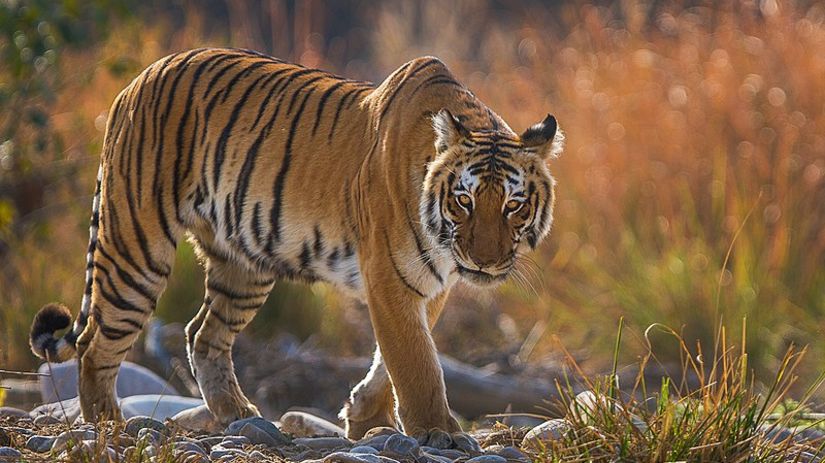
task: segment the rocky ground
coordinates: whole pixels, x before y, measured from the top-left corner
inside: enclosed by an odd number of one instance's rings
[[[0,461],[174,462],[264,462],[268,461],[287,462],[391,463],[395,462],[446,463],[455,462],[486,463],[526,462],[531,460],[529,453],[520,448],[525,433],[508,429],[486,430],[449,438],[446,434],[438,448],[423,446],[416,440],[390,428],[375,428],[361,440],[351,441],[341,436],[342,430],[334,424],[302,412],[287,412],[277,424],[258,417],[236,421],[220,432],[189,431],[172,418],[164,422],[144,416],[133,417],[124,422],[109,422],[98,424],[67,424],[49,415],[41,415],[36,418],[17,409],[0,408]]]

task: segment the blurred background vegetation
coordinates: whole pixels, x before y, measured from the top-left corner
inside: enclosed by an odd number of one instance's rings
[[[435,334],[442,351],[480,366],[504,359],[511,366],[558,362],[560,343],[591,371],[604,370],[611,361],[617,320],[624,315],[628,330],[621,354],[621,364],[633,364],[645,350],[644,329],[652,323],[664,323],[709,347],[720,321],[737,327],[746,316],[749,362],[759,375],[770,373],[789,344],[808,345],[812,351],[801,374],[812,377],[825,367],[825,34],[825,5],[814,2],[741,1],[727,2],[624,0],[598,3],[498,0],[442,1],[196,0],[1,0],[0,13],[0,366],[23,369],[37,365],[25,342],[30,321],[41,304],[58,299],[76,309],[81,298],[91,199],[107,112],[112,99],[144,66],[171,52],[199,46],[243,46],[354,78],[378,82],[407,59],[428,53],[442,58],[459,78],[518,131],[552,111],[568,135],[567,151],[551,165],[558,182],[557,220],[550,238],[535,254],[527,279],[484,294],[458,287]],[[368,355],[373,344],[366,310],[321,285],[309,287],[281,284],[249,330],[258,338],[288,332],[345,355]],[[173,276],[156,314],[166,321],[185,321],[194,314],[202,298],[202,274],[188,245],[181,245]],[[678,364],[681,352],[673,342],[652,338],[664,365]]]

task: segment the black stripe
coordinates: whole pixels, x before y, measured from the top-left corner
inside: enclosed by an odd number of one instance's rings
[[[435,75],[426,79],[417,86],[410,95],[410,99],[415,96],[416,93],[423,88],[429,87],[434,85],[443,84],[447,84],[458,87],[462,87],[462,85],[458,82],[452,78],[440,75]]]
[[[105,300],[113,306],[121,310],[132,312],[136,312],[144,315],[149,313],[136,305],[126,300],[119,294],[113,294],[106,291],[103,287],[103,281],[98,278],[93,279],[98,285],[98,290],[103,299]],[[112,285],[113,290],[116,291],[116,288]],[[110,284],[111,286],[111,279]]]
[[[333,121],[328,133],[328,142],[331,142],[338,121],[345,102],[347,98],[359,91],[361,89],[355,88],[348,91],[339,99],[337,107]]]
[[[98,247],[96,251],[109,260],[114,265],[117,276],[121,279],[121,281],[135,291],[143,296],[148,300],[153,301],[156,299],[155,295],[142,285],[135,281],[133,277],[123,269],[121,265],[113,259],[113,257],[106,252],[102,247]],[[100,264],[95,263],[95,267],[99,269],[102,268]]]
[[[225,325],[231,327],[244,326],[248,322],[244,319],[240,320],[230,320],[224,317],[216,310],[214,310],[210,307],[209,313],[215,318]],[[237,330],[236,333],[241,331]]]
[[[101,334],[108,339],[113,340],[119,340],[135,333],[136,330],[124,330],[107,326],[102,320],[101,312],[97,306],[93,307],[94,317],[97,324],[97,328]]]
[[[127,194],[126,199],[129,212],[129,218],[132,225],[134,236],[137,240],[145,262],[151,272],[158,276],[166,277],[171,273],[171,269],[161,269],[159,265],[153,260],[148,245],[147,239],[144,231],[138,220],[138,214],[132,197]],[[121,256],[133,262],[131,256],[123,245],[123,241],[115,239],[114,241],[116,248]],[[162,189],[158,188],[156,191],[158,202],[162,204]],[[133,266],[138,269],[145,278],[152,280],[135,262]],[[131,176],[126,175],[126,189],[130,191]],[[108,207],[114,217],[117,218],[117,213],[114,207]],[[114,229],[118,230],[121,228],[114,223]]]
[[[271,90],[269,91],[269,95],[265,98],[263,98],[260,105],[255,120],[248,130],[251,132],[256,128],[262,117],[268,104],[277,94],[276,90],[281,83],[281,79],[278,79]],[[270,83],[271,79],[273,79],[288,71],[294,70],[294,68],[284,68],[271,74],[270,78],[261,84],[262,89],[263,88]]]
[[[316,82],[328,76],[321,75],[323,76],[316,76],[303,82],[300,86],[293,90],[292,96],[287,110],[287,114],[292,113],[293,108],[296,101],[301,92],[306,88],[315,82]],[[310,92],[310,93],[316,89],[313,88]]]
[[[311,261],[311,255],[310,248],[307,242],[305,240],[302,245],[302,250],[299,256],[300,268],[304,269],[308,268]]]
[[[206,340],[201,337],[199,337],[194,347],[195,351],[201,353],[209,353],[210,350],[214,350],[222,353],[226,353],[231,351],[231,346],[227,347],[223,347],[213,344]],[[206,347],[206,349],[203,348]]]
[[[399,94],[405,82],[411,79],[421,71],[434,64],[440,61],[434,57],[426,61],[413,71],[400,82],[397,85],[395,90],[384,105],[380,114],[380,120],[383,120],[387,112],[395,99]],[[397,72],[404,72],[411,63],[407,63]]]
[[[423,261],[430,272],[440,284],[443,284],[443,279],[436,269],[431,261],[429,252],[431,250],[425,250],[408,210],[405,207],[405,213],[408,226],[412,232],[419,255],[419,261]]]
[[[222,131],[217,143],[215,151],[215,157],[213,167],[213,185],[216,191],[219,183],[220,173],[224,159],[228,142],[235,124],[241,111],[250,95],[260,81],[267,77],[266,74],[262,74],[249,85],[246,90],[236,104],[225,127]]]
[[[184,129],[192,111],[194,99],[194,91],[197,84],[201,82],[200,78],[206,67],[223,58],[225,59],[226,55],[215,55],[202,61],[195,70],[192,76],[183,114],[179,122],[176,137],[176,149],[177,155],[175,161],[173,179],[173,196],[176,213],[176,219],[180,222],[184,222],[179,212],[180,198],[181,166],[183,157]],[[195,140],[194,134],[190,141],[190,147],[187,158],[187,175],[191,168],[193,159]],[[197,134],[198,130],[199,116],[196,110],[195,114],[194,129],[189,133]],[[171,105],[173,93],[170,93],[169,102],[169,107]]]
[[[275,241],[280,241],[280,217],[283,198],[283,192],[286,176],[290,166],[292,154],[292,146],[296,133],[297,128],[309,97],[312,93],[311,89],[304,97],[292,120],[285,147],[282,163],[279,171],[276,177],[273,189],[273,206],[270,213],[270,219],[272,224],[272,228],[271,232]]]
[[[269,291],[261,293],[245,293],[236,291],[214,281],[209,281],[208,276],[206,286],[208,290],[213,291],[227,298],[236,300],[243,299],[252,299],[265,298],[269,295]]]
[[[143,324],[137,321],[127,318],[120,318],[116,320],[115,321],[115,322],[120,323],[125,323],[136,328],[138,330],[142,330],[143,328]]]
[[[422,298],[427,298],[424,294],[412,285],[401,272],[392,254],[392,248],[390,245],[390,241],[386,230],[384,230],[384,235],[386,243],[387,248],[387,253],[389,257],[391,263],[397,275],[402,283],[410,290]]]
[[[323,254],[324,248],[324,243],[321,231],[319,225],[314,226],[314,237],[313,248],[315,257],[318,258]]]
[[[327,262],[327,264],[330,269],[335,270],[339,257],[339,251],[338,247],[335,247],[328,257]]]
[[[263,232],[261,224],[261,203],[256,201],[253,211],[252,227],[255,240],[257,244],[261,244],[263,237]]]
[[[316,117],[313,126],[311,134],[314,137],[321,120],[322,115],[327,101],[334,91],[346,83],[347,81],[341,80],[328,87],[326,91],[322,95],[319,100],[318,106],[316,110]]]

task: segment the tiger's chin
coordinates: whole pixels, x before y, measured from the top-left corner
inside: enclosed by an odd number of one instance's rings
[[[506,271],[499,274],[493,274],[479,270],[472,270],[457,263],[456,266],[457,271],[464,280],[475,286],[482,287],[492,287],[504,282],[509,275],[509,271]]]

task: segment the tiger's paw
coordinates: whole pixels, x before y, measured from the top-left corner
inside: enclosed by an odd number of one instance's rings
[[[346,437],[351,440],[358,440],[362,438],[371,430],[375,428],[397,428],[395,421],[390,412],[384,409],[374,410],[371,416],[366,416],[362,407],[353,406],[353,402],[349,399],[339,414],[339,418],[345,421],[345,425]]]

